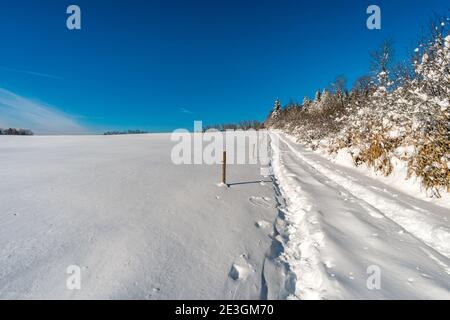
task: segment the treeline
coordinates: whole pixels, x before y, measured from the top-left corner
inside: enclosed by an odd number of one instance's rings
[[[20,129],[12,128],[4,129],[0,128],[0,135],[15,135],[26,136],[30,136],[34,134],[31,130],[25,129]]]
[[[242,121],[236,124],[231,123],[227,124],[210,125],[206,125],[202,127],[204,132],[208,130],[214,129],[219,131],[236,130],[260,130],[264,128],[264,123],[256,120],[251,120],[247,121]]]
[[[109,131],[104,133],[104,135],[118,135],[135,134],[145,134],[149,133],[149,132],[141,130],[128,130],[124,131]]]
[[[432,26],[430,33],[411,54],[411,61],[405,64],[394,64],[392,44],[386,41],[378,50],[371,53],[371,73],[358,79],[352,88],[348,91],[345,77],[339,77],[327,88],[317,92],[314,99],[305,98],[302,103],[291,102],[283,108],[278,99],[265,124],[269,127],[283,130],[295,136],[299,141],[312,147],[325,149],[330,153],[336,153],[341,149],[348,149],[356,165],[365,164],[388,176],[394,169],[393,158],[406,161],[408,169],[408,176],[415,176],[420,178],[424,187],[439,197],[442,190],[450,191],[450,36],[448,32],[448,19],[441,19]]]

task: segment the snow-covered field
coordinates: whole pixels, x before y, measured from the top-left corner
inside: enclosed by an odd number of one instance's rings
[[[229,189],[216,186],[220,179],[220,166],[200,165],[173,165],[170,157],[173,144],[167,134],[131,136],[0,137],[0,299],[28,298],[75,299],[119,298],[124,299],[258,299],[267,297],[267,286],[262,272],[264,261],[272,243],[269,236],[277,212],[271,183],[261,183],[260,168],[255,165],[235,165],[228,168],[228,182],[234,184]],[[68,290],[65,284],[70,275],[65,270],[72,265],[81,267],[81,290]]]
[[[289,265],[296,284],[294,298],[309,299],[450,299],[450,210],[405,194],[356,170],[333,163],[316,153],[307,150],[281,133],[274,133],[272,141],[279,140],[278,147],[273,143],[273,166],[279,189],[285,202],[280,205],[282,215],[276,226],[280,234],[278,238],[285,248],[280,259]],[[379,275],[379,283],[375,280],[374,276]]]
[[[175,165],[171,160],[172,143],[168,134],[122,136],[0,137],[0,299],[46,298],[55,299],[282,299],[290,298],[309,299],[398,299],[403,298],[450,299],[450,209],[404,193],[358,170],[342,166],[302,147],[280,133],[272,132],[272,156],[272,167],[276,180],[261,177],[259,165],[228,165],[229,188],[219,186],[220,165]],[[81,290],[67,289],[67,267],[73,265],[81,267]]]

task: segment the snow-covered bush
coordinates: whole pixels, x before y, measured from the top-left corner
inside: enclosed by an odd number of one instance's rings
[[[301,105],[292,103],[281,109],[279,100],[265,125],[284,130],[293,135],[301,142],[315,148],[321,147],[332,153],[336,153],[341,149],[346,148],[351,152],[355,165],[365,164],[386,175],[390,174],[394,168],[393,163],[394,158],[402,160],[408,163],[409,176],[419,177],[427,190],[432,190],[438,197],[440,190],[450,191],[450,39],[444,23],[435,29],[429,41],[423,44],[417,49],[412,75],[400,76],[390,68],[391,51],[388,43],[383,44],[382,48],[373,55],[375,59],[375,77],[362,77],[352,91],[347,94],[342,86],[333,91],[327,90],[317,92],[314,100],[305,99]]]
[[[426,188],[435,190],[438,194],[440,187],[445,187],[450,193],[450,74],[450,34],[445,37],[440,31],[429,45],[420,62],[415,63],[417,77],[412,83],[405,100],[407,104],[413,106],[412,111],[413,118],[412,129],[412,138],[417,146],[415,154],[409,162],[410,173],[421,177]]]

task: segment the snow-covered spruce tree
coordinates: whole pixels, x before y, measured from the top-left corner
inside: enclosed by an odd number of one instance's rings
[[[321,91],[319,90],[317,90],[315,96],[314,102],[318,103],[321,99]]]
[[[301,105],[301,109],[303,110],[307,110],[309,107],[311,103],[311,100],[307,97],[305,96]]]
[[[274,107],[265,123],[266,127],[271,127],[279,125],[278,122],[280,120],[281,112],[282,114],[282,109],[280,101],[277,99],[276,98],[274,105]]]

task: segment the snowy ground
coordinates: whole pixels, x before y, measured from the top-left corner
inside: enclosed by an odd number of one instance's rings
[[[270,236],[277,213],[272,183],[261,183],[260,168],[255,165],[228,166],[230,188],[217,187],[220,176],[220,166],[200,165],[175,166],[170,159],[172,143],[168,134],[161,135],[73,137],[0,137],[0,299],[28,298],[87,299],[110,298],[133,299],[265,299],[268,294],[267,283],[263,276],[264,261],[271,248],[272,241]],[[70,291],[66,287],[66,268],[70,265],[81,266],[81,290]]]
[[[55,299],[282,299],[290,298],[311,299],[397,299],[401,298],[450,299],[450,212],[448,208],[407,195],[358,170],[342,166],[306,149],[279,133],[271,133],[273,142],[271,158],[276,184],[260,176],[260,165],[229,165],[228,170],[230,188],[219,187],[220,165],[174,165],[170,157],[173,144],[168,135],[49,137],[0,137],[0,299],[46,298]],[[66,268],[71,265],[81,266],[81,290],[68,290]],[[369,290],[367,282],[376,270],[380,271],[380,289]]]
[[[280,133],[272,133],[272,141],[279,140],[278,147],[273,143],[273,167],[281,195],[280,208],[280,217],[277,223],[278,239],[285,249],[280,259],[288,264],[295,293],[290,298],[311,299],[362,299],[450,299],[450,210],[402,193],[377,180],[363,174],[359,171],[344,167],[302,147]],[[380,289],[369,290],[367,284],[369,278],[375,271],[380,273]]]

